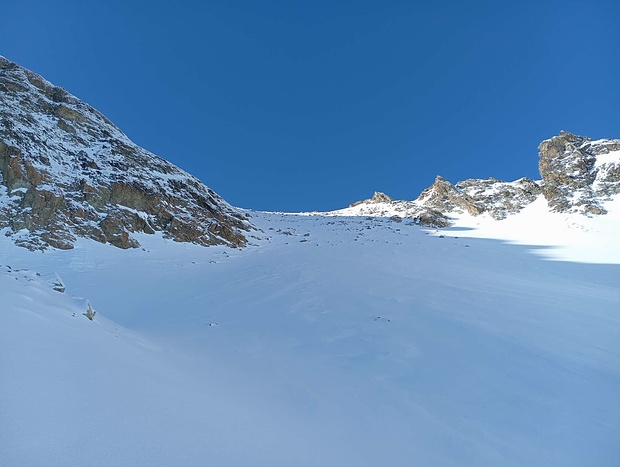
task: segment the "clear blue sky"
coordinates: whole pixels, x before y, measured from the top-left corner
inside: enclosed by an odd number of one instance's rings
[[[492,176],[510,181],[524,176],[537,178],[537,144],[563,130],[595,137],[620,137],[620,4],[619,0],[547,1],[322,1],[136,1],[132,0],[76,1],[18,0],[3,5],[0,54],[39,73],[103,112],[137,143],[193,173],[235,205],[257,209],[298,211],[336,209],[381,190],[398,199],[413,199],[440,174],[451,181]]]

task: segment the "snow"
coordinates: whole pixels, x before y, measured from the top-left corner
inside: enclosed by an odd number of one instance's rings
[[[530,245],[535,253],[550,259],[590,263],[599,263],[620,264],[620,251],[617,240],[620,229],[620,194],[602,204],[608,214],[589,217],[576,213],[558,213],[550,212],[546,201],[542,195],[538,199],[516,214],[510,215],[505,220],[497,221],[487,216],[472,216],[466,213],[455,215],[453,232],[460,237],[467,237],[501,239],[518,245]]]
[[[546,214],[541,200],[501,222],[463,216],[454,228],[435,232],[385,218],[254,213],[251,221],[262,229],[244,250],[177,243],[155,235],[138,236],[143,249],[122,250],[83,239],[70,251],[29,252],[0,237],[0,420],[0,465],[85,465],[374,466],[617,465],[620,458],[620,316],[620,264],[617,244],[618,218],[613,214],[588,218]],[[87,299],[98,312],[93,322],[83,316]],[[51,289],[57,273],[66,285],[65,294]]]
[[[314,215],[322,215],[342,217],[353,216],[370,216],[377,217],[407,216],[411,212],[420,206],[421,203],[415,202],[402,202],[397,201],[393,202],[362,203],[355,206],[329,212],[325,213],[308,213]]]
[[[73,250],[28,251],[12,243],[31,234],[25,229],[6,239],[7,228],[0,231],[0,466],[216,465],[237,466],[427,466],[618,465],[620,461],[620,252],[620,196],[606,200],[607,215],[587,217],[569,213],[551,213],[543,197],[503,220],[453,213],[454,227],[437,231],[418,228],[406,216],[417,211],[424,201],[363,204],[330,213],[249,213],[261,232],[249,231],[250,246],[242,250],[177,243],[157,235],[135,234],[143,248],[123,250],[80,238]],[[72,133],[58,127],[59,119],[8,94],[3,103],[14,124],[8,144],[19,146],[37,168],[48,171],[61,186],[128,179],[154,189],[181,180],[226,208],[233,209],[188,174],[135,145],[100,113],[68,94],[62,105],[86,118]],[[80,157],[125,161],[109,140],[135,149],[130,165],[103,165],[97,173],[81,169]],[[597,184],[619,161],[620,150],[596,156]],[[24,195],[24,188],[9,192],[0,185],[0,205],[9,210]],[[27,93],[56,108],[18,69],[14,78],[27,87]],[[492,185],[482,192],[488,196],[511,184]],[[93,322],[84,315],[90,303],[97,312]]]
[[[611,151],[605,154],[600,154],[596,156],[595,167],[599,167],[605,164],[616,164],[620,163],[620,151]]]

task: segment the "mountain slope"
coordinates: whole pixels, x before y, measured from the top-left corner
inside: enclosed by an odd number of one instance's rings
[[[70,249],[80,236],[126,248],[139,246],[133,232],[152,233],[159,230],[174,240],[204,245],[223,244],[242,247],[247,241],[243,232],[252,228],[247,219],[194,177],[134,144],[115,126],[99,112],[36,74],[0,56],[0,226],[21,245],[33,249],[52,247]]]
[[[440,176],[413,201],[395,201],[383,193],[377,193],[370,199],[354,203],[348,208],[333,212],[337,215],[362,215],[399,216],[413,219],[417,224],[435,227],[447,227],[453,225],[456,217],[466,214],[501,220],[519,212],[540,198],[544,198],[549,213],[575,213],[587,216],[607,214],[603,205],[620,195],[620,139],[603,139],[594,141],[589,138],[563,132],[539,145],[539,169],[542,179],[538,181],[524,178],[509,183],[492,178],[484,179],[470,179],[453,184]]]
[[[231,207],[195,178],[133,144],[100,113],[31,72],[0,57],[0,230],[0,290],[0,466],[216,465],[239,466],[520,466],[524,465],[617,466],[620,459],[620,251],[619,140],[591,140],[564,133],[540,145],[541,181],[465,180],[454,185],[440,177],[415,201],[394,201],[382,193],[339,212],[288,214],[251,212]],[[256,226],[250,245],[245,234]]]
[[[0,238],[0,263],[41,272],[43,280],[58,273],[66,285],[65,295],[87,297],[98,312],[94,323],[79,314],[84,300],[65,309],[26,291],[18,308],[8,307],[0,316],[3,373],[12,376],[1,385],[0,463],[4,465],[111,465],[129,461],[134,465],[368,465],[478,465],[616,465],[620,455],[617,439],[620,435],[620,349],[619,340],[620,266],[546,261],[525,247],[491,240],[461,238],[456,232],[443,231],[443,239],[406,222],[378,219],[252,213],[252,221],[266,233],[256,246],[240,250],[175,243],[154,235],[139,235],[144,249],[121,250],[84,239],[72,250],[34,254]],[[9,277],[1,285],[11,298],[11,284],[21,282]],[[42,437],[49,448],[37,450]]]

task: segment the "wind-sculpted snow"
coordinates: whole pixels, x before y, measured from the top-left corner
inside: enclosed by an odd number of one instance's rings
[[[28,252],[0,237],[0,264],[40,272],[43,281],[61,276],[67,291],[60,293],[0,274],[0,372],[0,465],[79,465],[378,466],[616,465],[620,455],[620,343],[619,339],[620,265],[546,261],[529,246],[463,237],[464,230],[424,230],[409,221],[383,218],[251,213],[253,223],[263,230],[244,250],[218,246],[207,248],[164,240],[160,234],[138,236],[144,249],[123,250],[81,239],[71,251]],[[88,297],[97,312],[94,322],[72,314],[71,296]],[[587,235],[582,240],[582,255],[587,253]]]
[[[31,249],[51,247],[70,249],[80,236],[126,248],[138,246],[134,232],[152,233],[158,231],[175,240],[205,245],[222,244],[241,246],[247,242],[243,233],[252,227],[243,216],[197,179],[177,167],[134,144],[114,125],[100,113],[59,87],[55,86],[36,74],[0,57],[0,185],[5,193],[0,193],[0,228],[7,227],[18,243]]]

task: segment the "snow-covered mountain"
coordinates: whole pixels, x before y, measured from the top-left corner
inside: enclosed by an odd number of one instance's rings
[[[70,249],[78,237],[84,237],[126,248],[138,246],[133,232],[163,232],[172,239],[207,245],[222,243],[234,246],[246,245],[247,240],[243,232],[252,228],[247,218],[194,177],[134,144],[112,123],[96,110],[38,75],[0,56],[0,225],[18,244],[33,249],[51,247]],[[620,140],[593,140],[563,132],[557,136],[541,143],[539,165],[542,181],[535,181],[524,178],[513,182],[503,182],[495,179],[469,180],[452,184],[440,176],[414,201],[394,201],[382,193],[334,214],[347,215],[403,216],[421,225],[440,227],[452,226],[454,214],[486,215],[498,220],[519,212],[543,195],[551,212],[577,212],[587,215],[602,215],[607,212],[602,205],[620,192]]]
[[[454,224],[454,217],[467,213],[473,216],[483,216],[498,220],[519,212],[543,196],[550,213],[577,213],[585,215],[603,215],[608,212],[603,206],[620,193],[620,139],[603,139],[594,141],[588,138],[561,131],[560,135],[544,141],[539,145],[539,169],[542,179],[538,181],[522,178],[513,182],[505,182],[493,178],[483,179],[470,179],[452,184],[440,176],[413,201],[395,201],[383,193],[378,192],[370,199],[353,203],[349,208],[333,212],[337,215],[365,215],[400,216],[414,219],[417,224],[435,227],[446,227]]]
[[[1,167],[0,234],[0,465],[5,466],[319,466],[521,466],[526,465],[617,466],[620,459],[620,217],[617,140],[592,141],[565,133],[540,144],[541,181],[468,180],[454,185],[440,178],[415,201],[394,201],[382,194],[340,211],[325,213],[264,213],[232,208],[190,175],[134,145],[98,112],[16,64],[0,59]],[[119,231],[106,231],[105,221],[119,224]],[[95,191],[79,188],[78,176]],[[242,240],[252,227],[252,243]],[[144,192],[155,200],[145,205]]]
[[[538,253],[551,258],[585,262],[620,263],[620,249],[616,244],[620,229],[620,139],[592,139],[562,132],[557,136],[544,141],[539,145],[539,162],[540,180],[522,178],[512,182],[501,181],[493,178],[464,180],[453,184],[440,176],[413,201],[394,200],[384,193],[377,192],[369,199],[353,203],[347,208],[327,213],[313,213],[318,215],[339,216],[380,216],[417,225],[458,231],[461,237],[491,238],[543,247]]]
[[[197,179],[167,161],[152,154],[132,142],[107,118],[63,89],[50,83],[40,76],[0,56],[0,228],[8,228],[7,232],[18,244],[33,249],[52,247],[64,249],[72,248],[79,236],[125,248],[139,246],[133,233],[161,231],[170,238],[204,245],[223,244],[238,246],[246,244],[244,232],[252,228],[248,220]]]

